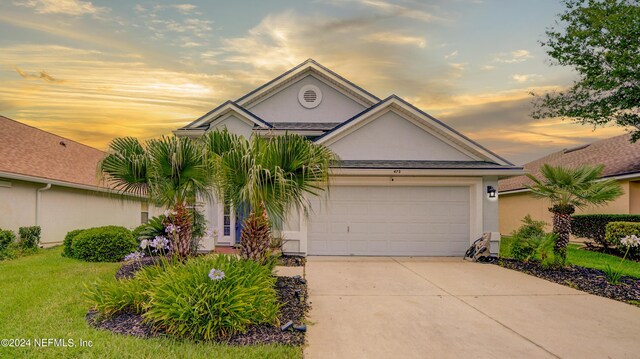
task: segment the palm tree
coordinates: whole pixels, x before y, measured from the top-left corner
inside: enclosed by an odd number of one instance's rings
[[[571,216],[577,208],[582,208],[593,205],[597,206],[606,204],[623,194],[622,188],[614,179],[599,180],[605,166],[601,165],[595,167],[584,165],[574,169],[560,166],[556,167],[545,164],[541,167],[542,180],[530,174],[526,174],[535,184],[527,186],[533,196],[537,198],[548,199],[552,205],[548,210],[553,213],[553,232],[559,236],[553,250],[561,257],[563,264],[566,259],[566,247],[569,241],[571,230]]]
[[[243,240],[257,240],[256,246],[264,249],[266,238],[253,238],[252,233],[262,233],[267,237],[269,232],[258,222],[267,218],[273,219],[270,223],[278,225],[284,221],[286,215],[294,209],[302,210],[306,213],[309,207],[307,195],[319,196],[328,186],[330,164],[338,160],[336,155],[326,147],[314,143],[299,135],[290,134],[269,138],[254,136],[248,141],[243,138],[230,134],[225,130],[209,132],[202,137],[208,160],[214,175],[219,198],[232,207],[243,211],[248,220],[243,223]],[[240,243],[248,251],[254,250],[251,243]]]
[[[98,164],[99,173],[111,188],[121,193],[146,196],[157,204],[169,208],[169,214],[165,220],[165,224],[170,230],[169,236],[171,240],[172,252],[182,257],[188,256],[191,251],[193,216],[189,208],[194,206],[198,198],[211,198],[213,179],[209,172],[209,168],[201,147],[199,143],[188,138],[168,137],[163,136],[159,139],[152,139],[143,144],[133,137],[116,138],[110,143],[107,156]]]

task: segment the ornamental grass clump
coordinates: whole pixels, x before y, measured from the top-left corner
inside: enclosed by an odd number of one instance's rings
[[[192,258],[186,261],[174,260],[164,260],[157,265],[141,268],[132,279],[100,282],[88,287],[87,298],[100,317],[109,317],[123,313],[132,313],[141,315],[154,329],[175,337],[197,340],[208,340],[225,339],[232,335],[245,332],[251,324],[278,324],[277,315],[281,305],[278,301],[274,287],[276,278],[271,275],[271,268],[253,261],[241,259],[234,256],[218,255]]]
[[[183,264],[177,264],[170,267],[153,281],[153,286],[149,291],[149,304],[143,316],[147,322],[169,334],[177,337],[198,340],[223,339],[235,334],[245,332],[251,324],[277,324],[277,314],[280,306],[274,289],[275,281],[269,268],[253,261],[240,259],[231,256],[219,255],[192,259]]]

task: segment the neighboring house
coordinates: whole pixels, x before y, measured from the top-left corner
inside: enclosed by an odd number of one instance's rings
[[[314,255],[342,255],[461,256],[473,241],[486,232],[498,232],[498,202],[488,197],[488,187],[497,188],[498,178],[525,173],[517,167],[395,95],[382,100],[310,59],[235,101],[226,102],[174,133],[180,136],[197,137],[208,131],[225,127],[230,131],[245,136],[276,136],[288,131],[306,136],[317,143],[327,146],[339,155],[343,162],[332,169],[330,192],[323,198],[311,198],[312,210],[307,217],[297,213],[290,216],[283,232],[286,242],[285,251]],[[233,211],[215,203],[207,209],[207,219],[220,229],[217,245],[231,245],[239,241],[239,227]],[[207,248],[214,246],[210,239],[204,243]]]
[[[42,227],[41,244],[45,246],[60,244],[68,231],[76,229],[107,225],[118,225],[130,228],[137,226],[149,216],[149,207],[145,201],[135,197],[124,197],[111,193],[98,182],[97,175],[97,163],[106,155],[102,151],[7,118],[0,116],[0,228],[13,230],[17,233],[19,227],[38,225]]]
[[[581,165],[604,165],[603,178],[615,178],[624,190],[624,194],[615,200],[604,206],[579,209],[576,213],[589,214],[598,213],[621,214],[640,214],[640,142],[630,143],[631,134],[627,134],[564,150],[554,153],[524,165],[524,169],[536,177],[540,177],[540,167],[546,163],[554,166],[577,167]],[[552,216],[548,209],[550,205],[548,201],[533,198],[525,186],[533,182],[525,176],[518,176],[499,181],[500,229],[501,234],[508,234],[521,225],[521,219],[529,213],[534,219],[546,221],[550,226],[552,222]]]

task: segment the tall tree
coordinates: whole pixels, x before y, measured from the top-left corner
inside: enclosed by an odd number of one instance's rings
[[[549,200],[552,206],[548,210],[553,213],[553,231],[558,237],[554,250],[560,257],[564,263],[566,259],[566,250],[571,231],[571,216],[577,208],[582,208],[592,205],[603,205],[613,200],[623,194],[622,188],[614,179],[600,179],[604,166],[583,166],[573,169],[560,166],[556,167],[545,164],[540,169],[543,178],[537,178],[530,174],[526,175],[535,183],[527,187],[531,190],[531,194],[535,197]]]
[[[150,140],[143,144],[133,137],[117,138],[110,143],[107,156],[99,163],[98,169],[108,185],[118,192],[148,196],[153,202],[171,209],[171,214],[167,217],[165,225],[170,228],[171,248],[174,253],[182,257],[189,255],[193,248],[192,243],[193,213],[188,209],[195,205],[197,198],[210,198],[214,182],[199,142],[186,138],[171,137]]]
[[[548,39],[540,43],[552,59],[552,64],[571,67],[578,74],[578,78],[569,89],[542,94],[535,94],[533,118],[559,117],[569,118],[584,124],[599,126],[611,123],[621,126],[632,128],[632,142],[640,140],[640,2],[636,0],[562,0],[567,10],[560,14],[555,26],[545,31]]]
[[[272,223],[282,223],[292,209],[300,209],[306,212],[308,208],[308,195],[315,196],[320,195],[328,186],[330,164],[337,160],[337,156],[325,146],[316,144],[299,135],[290,134],[269,138],[254,136],[248,141],[243,138],[230,134],[226,131],[210,131],[202,137],[208,160],[212,167],[219,198],[235,209],[245,209],[247,218],[243,224],[243,242],[240,246],[253,246],[245,249],[247,253],[256,253],[260,256],[262,251],[255,248],[265,248],[267,238],[251,238],[250,233],[263,233],[262,237],[266,237],[269,233],[259,221],[270,218]]]

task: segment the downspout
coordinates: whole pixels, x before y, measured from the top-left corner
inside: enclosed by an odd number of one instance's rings
[[[37,189],[36,196],[35,221],[35,225],[38,226],[39,224],[39,217],[41,197],[41,193],[50,189],[52,185],[50,184],[52,183],[48,183],[45,187],[39,188]]]

